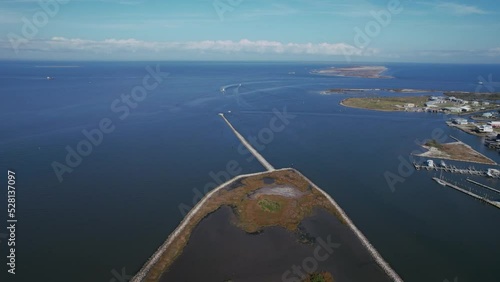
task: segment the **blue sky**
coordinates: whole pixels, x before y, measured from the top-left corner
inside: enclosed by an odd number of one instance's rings
[[[500,1],[476,0],[472,1],[335,0],[88,0],[0,0],[0,59],[91,60],[292,60],[371,61],[469,63],[500,63]]]

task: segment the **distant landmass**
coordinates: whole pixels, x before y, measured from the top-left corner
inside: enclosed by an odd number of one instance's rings
[[[388,69],[384,66],[355,66],[351,67],[343,67],[339,68],[335,67],[328,68],[326,69],[314,70],[310,73],[321,75],[334,76],[350,77],[373,78],[379,78],[377,79],[386,78],[394,78],[390,76],[383,75]]]

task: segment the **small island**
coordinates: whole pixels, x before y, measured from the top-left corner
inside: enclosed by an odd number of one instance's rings
[[[325,69],[314,70],[310,73],[314,74],[330,76],[349,77],[371,78],[375,78],[379,79],[384,78],[393,78],[384,74],[388,69],[384,66],[353,66],[351,67],[333,67]]]
[[[421,146],[428,150],[428,151],[420,154],[416,154],[416,156],[431,158],[443,159],[476,163],[494,165],[498,164],[496,162],[473,149],[468,145],[455,138],[456,142],[442,144],[434,140],[428,140],[425,144]]]
[[[331,88],[333,89],[328,89],[320,92],[320,94],[324,95],[339,94],[368,94],[372,93],[375,94],[380,92],[399,93],[423,93],[436,92],[438,91],[428,90],[411,89],[405,88],[406,89],[396,88],[391,89],[387,88]]]

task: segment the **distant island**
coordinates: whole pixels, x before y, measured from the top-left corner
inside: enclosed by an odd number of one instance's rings
[[[353,77],[370,78],[391,78],[393,77],[382,74],[388,70],[385,66],[354,66],[352,67],[340,67],[342,68],[333,67],[325,69],[315,70],[311,71],[312,74],[324,75],[329,76]]]
[[[331,88],[333,89],[328,89],[320,92],[320,94],[324,95],[337,94],[353,94],[370,93],[374,93],[384,91],[382,92],[399,93],[419,93],[438,92],[440,91],[435,90],[429,90],[411,89],[389,88]]]
[[[440,93],[445,96],[452,97],[463,100],[500,100],[500,92],[481,92],[459,91],[447,91],[431,89],[420,89],[398,88],[332,88],[319,92],[323,95],[338,94],[363,94],[384,92],[395,93]]]

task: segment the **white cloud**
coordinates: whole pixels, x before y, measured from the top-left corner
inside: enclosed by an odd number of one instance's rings
[[[361,49],[345,43],[285,43],[277,41],[257,40],[255,41],[244,39],[238,41],[226,40],[215,40],[176,42],[144,41],[131,38],[129,39],[119,39],[91,40],[75,38],[54,37],[49,40],[33,40],[25,45],[21,45],[20,52],[24,49],[32,51],[53,51],[51,52],[85,51],[98,53],[129,52],[138,52],[142,51],[149,52],[184,51],[206,52],[229,53],[251,53],[284,54],[328,55],[343,55],[348,54],[352,56],[367,56],[376,54],[379,51],[375,49]],[[11,44],[4,42],[4,48]]]
[[[489,50],[488,55],[491,56],[500,56],[500,47],[496,47],[498,48],[493,48]]]
[[[423,4],[430,5],[436,8],[444,11],[450,13],[458,15],[484,14],[487,14],[488,12],[478,7],[470,5],[454,3],[452,2],[439,2],[435,3],[425,2],[420,4]]]

